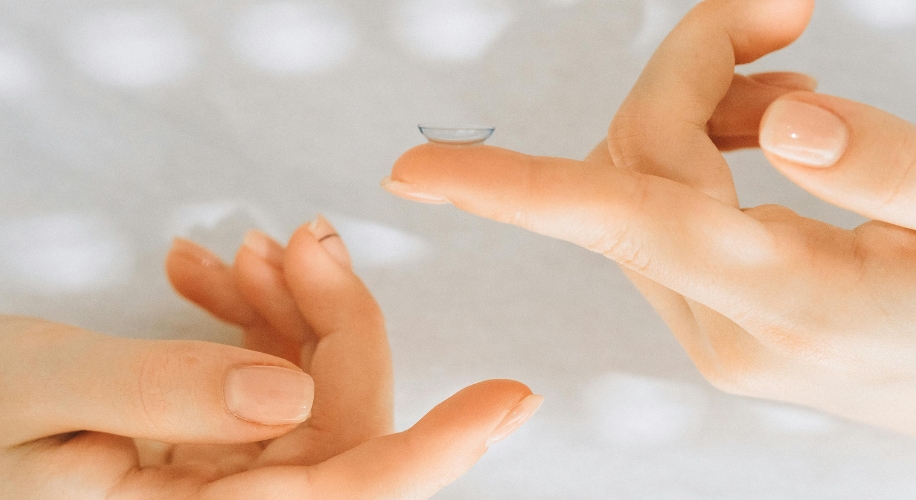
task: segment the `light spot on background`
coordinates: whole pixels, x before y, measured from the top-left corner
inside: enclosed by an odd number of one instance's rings
[[[34,91],[39,84],[39,71],[37,65],[23,53],[9,48],[0,47],[0,98],[11,97],[19,97]]]
[[[278,1],[250,5],[239,13],[232,34],[232,42],[238,57],[255,68],[277,73],[297,73],[323,71],[341,64],[352,52],[358,40],[351,23],[344,11],[333,3]]]
[[[551,7],[572,7],[582,2],[582,0],[544,0],[545,4]]]
[[[421,56],[432,59],[459,60],[472,60],[480,57],[507,29],[514,17],[510,9],[501,3],[478,0],[406,0],[399,8],[395,22],[395,29],[407,49]]]
[[[608,374],[590,382],[583,394],[585,408],[598,436],[613,443],[639,446],[646,445],[659,446],[668,444],[698,431],[707,411],[707,394],[700,388],[686,384],[626,374]]]
[[[230,216],[239,209],[239,203],[231,201],[223,201],[219,202],[194,204],[182,207],[175,216],[171,232],[175,234],[185,235],[193,229],[199,227],[209,230],[213,229],[223,220]]]
[[[68,32],[65,43],[76,66],[98,81],[113,85],[138,87],[159,85],[174,82],[185,76],[195,64],[199,55],[198,47],[179,17],[167,9],[147,8],[112,10],[91,14],[77,20]]]
[[[654,50],[673,28],[677,23],[680,17],[680,13],[663,0],[644,0],[643,4],[642,20],[638,31],[633,40],[633,47],[637,49],[646,50]]]
[[[432,245],[421,237],[406,232],[396,228],[368,221],[344,217],[335,215],[327,217],[339,232],[350,253],[355,268],[392,267],[408,263],[415,263],[428,257],[432,252]]]
[[[772,430],[793,434],[820,434],[829,432],[837,428],[837,421],[832,417],[815,411],[793,406],[774,403],[758,403],[751,410],[764,426]]]
[[[128,281],[133,273],[134,261],[127,244],[101,217],[87,214],[59,214],[0,221],[0,274],[3,278],[3,286],[10,286],[17,290],[43,295],[93,291],[117,285]]]
[[[167,229],[169,237],[180,236],[189,238],[211,249],[224,258],[229,259],[234,256],[246,232],[252,229],[259,229],[279,241],[283,242],[282,234],[274,218],[266,211],[251,203],[226,200],[207,203],[191,204],[180,208],[173,217],[171,225]]]
[[[876,28],[897,28],[916,25],[916,0],[843,0],[843,4],[848,12],[861,21]]]

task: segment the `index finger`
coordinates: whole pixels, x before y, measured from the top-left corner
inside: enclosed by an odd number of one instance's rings
[[[604,255],[675,291],[723,311],[734,310],[736,294],[757,293],[746,283],[755,283],[750,277],[770,268],[778,256],[773,236],[763,224],[740,211],[691,188],[667,179],[609,167],[605,164],[557,158],[535,157],[495,147],[482,146],[466,148],[422,145],[410,150],[397,160],[386,188],[402,196],[411,192],[446,199],[465,211],[574,243]]]
[[[789,44],[802,33],[813,11],[813,0],[707,0],[696,7],[679,23],[658,48],[609,127],[608,144],[615,165],[667,178],[695,188],[734,206],[738,204],[728,165],[706,133],[706,125],[731,86],[735,65],[747,63]]]

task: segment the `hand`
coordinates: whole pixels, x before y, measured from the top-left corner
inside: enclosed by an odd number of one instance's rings
[[[584,161],[529,156],[492,147],[448,148],[426,145],[409,150],[396,162],[387,189],[411,199],[450,201],[461,209],[581,245],[617,261],[665,320],[704,376],[725,391],[804,404],[850,418],[916,434],[916,227],[916,128],[900,120],[860,104],[807,92],[764,95],[736,87],[734,64],[748,63],[793,41],[803,30],[813,10],[813,0],[708,0],[695,7],[663,42],[610,125],[608,136]],[[758,132],[769,159],[787,176],[817,196],[875,219],[849,232],[772,205],[741,210],[728,166],[718,150],[753,145]],[[774,99],[759,131],[761,111]]]
[[[328,223],[321,219],[295,233],[286,249],[260,233],[250,232],[232,267],[224,266],[215,255],[192,243],[178,239],[167,260],[167,273],[178,291],[219,318],[244,328],[246,349],[202,342],[148,341],[108,337],[75,328],[24,318],[0,319],[0,430],[0,499],[186,498],[202,500],[269,499],[425,499],[466,471],[495,442],[514,431],[542,401],[519,382],[494,380],[468,387],[436,407],[408,431],[392,435],[391,365],[382,317],[370,293],[350,269],[347,251]]]

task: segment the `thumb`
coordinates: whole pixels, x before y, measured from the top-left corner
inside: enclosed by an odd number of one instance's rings
[[[167,442],[196,442],[219,443],[260,441],[283,434],[308,417],[313,397],[313,384],[310,377],[288,361],[264,354],[235,347],[196,341],[154,341],[109,337],[76,328],[32,319],[0,317],[0,396],[4,409],[0,414],[0,446],[10,446],[56,434],[87,430]]]
[[[267,497],[277,500],[312,498],[332,500],[377,499],[424,500],[465,473],[486,451],[491,444],[505,437],[522,425],[538,408],[543,399],[518,382],[507,380],[491,380],[467,387],[434,408],[409,430],[373,439],[317,465],[309,466],[265,467],[228,477],[212,484],[200,495],[203,500],[229,500]]]
[[[916,229],[916,126],[890,114],[863,104],[835,97],[804,92],[795,92],[778,99],[769,108],[761,121],[760,144],[771,163],[794,182],[811,193],[833,204],[856,212],[870,218]]]

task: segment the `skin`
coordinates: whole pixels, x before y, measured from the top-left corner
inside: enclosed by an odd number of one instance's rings
[[[153,498],[212,500],[254,499],[426,499],[465,472],[487,449],[493,439],[517,428],[503,423],[517,415],[522,401],[521,421],[530,416],[539,401],[524,384],[507,380],[492,380],[467,387],[433,409],[408,431],[392,433],[392,363],[381,313],[372,296],[350,268],[349,257],[339,237],[320,239],[335,231],[325,220],[300,228],[285,248],[262,234],[261,245],[243,246],[230,267],[204,248],[179,239],[167,257],[167,274],[178,292],[218,318],[243,328],[245,348],[198,342],[137,340],[111,337],[30,318],[0,317],[0,430],[0,498],[106,500]],[[237,365],[267,365],[305,371],[314,382],[314,400],[309,418],[301,423],[266,425],[241,419],[228,412],[222,400],[225,373]]]
[[[386,188],[406,198],[446,200],[463,210],[577,244],[615,260],[667,323],[703,375],[716,386],[728,392],[803,404],[851,419],[916,435],[916,286],[916,126],[866,105],[805,90],[802,76],[743,77],[734,73],[735,65],[751,62],[792,42],[802,33],[814,9],[812,0],[708,0],[695,7],[663,42],[611,123],[607,135],[584,161],[531,156],[494,147],[446,148],[427,144],[407,151],[394,166]],[[767,158],[782,173],[815,196],[874,219],[853,230],[841,229],[775,205],[741,208],[728,165],[719,151],[757,145],[775,102],[809,102],[837,116],[849,130],[849,141],[839,161],[826,168],[811,168],[766,151]]]
[[[811,80],[799,75],[734,76],[734,66],[778,49],[799,36],[812,11],[808,0],[711,0],[699,5],[667,38],[611,124],[608,136],[584,161],[533,157],[488,146],[462,149],[422,146],[406,153],[395,165],[391,178],[416,192],[446,199],[465,210],[579,244],[616,260],[663,317],[704,375],[723,390],[800,403],[910,433],[916,432],[916,353],[912,297],[916,252],[912,199],[916,199],[916,131],[912,125],[877,110],[841,99],[791,90],[810,88]],[[439,405],[407,432],[390,433],[390,363],[377,306],[346,265],[334,259],[310,231],[299,230],[286,248],[257,257],[241,251],[232,269],[199,250],[169,257],[168,273],[179,292],[217,316],[244,328],[246,349],[191,342],[157,342],[117,339],[27,318],[2,318],[0,344],[0,480],[7,498],[191,498],[202,499],[267,498],[426,498],[466,470],[485,451],[488,439],[530,391],[515,381],[492,381],[469,387]],[[785,99],[813,102],[832,111],[850,127],[850,143],[842,158],[829,169],[813,170],[767,153],[774,166],[812,194],[875,219],[850,232],[771,206],[741,209],[720,150],[755,145],[761,116],[772,101]],[[218,386],[226,369],[240,363],[305,369],[315,380],[314,424],[262,426],[229,415],[208,387]]]

